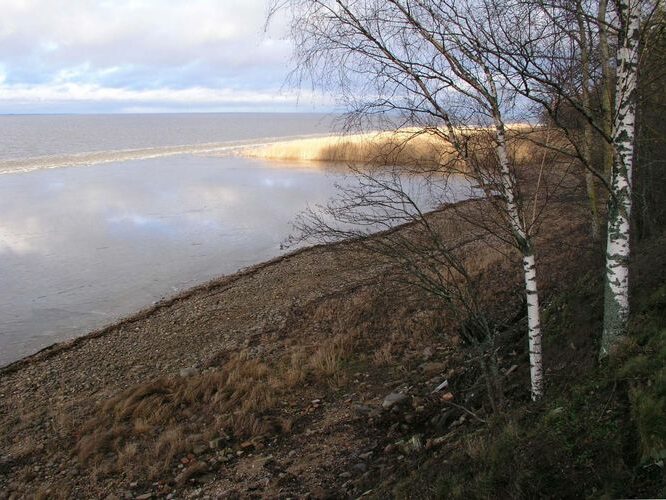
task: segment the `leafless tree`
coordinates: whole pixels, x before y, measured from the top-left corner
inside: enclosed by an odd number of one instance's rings
[[[588,173],[588,189],[594,199],[593,175],[608,194],[604,323],[600,354],[602,358],[608,356],[626,334],[629,311],[629,259],[630,255],[632,196],[639,59],[642,39],[653,15],[660,7],[660,0],[615,0],[610,10],[606,0],[577,1],[559,0],[484,0],[487,27],[480,36],[485,50],[494,54],[516,92],[544,108],[569,140],[569,150],[582,162]],[[561,123],[558,111],[563,102],[584,121],[584,132],[582,141],[573,134],[571,128]],[[600,141],[604,160],[599,164],[592,161],[591,148],[593,135]],[[596,88],[600,94],[598,111],[592,106],[591,91]],[[611,111],[611,99],[615,103]]]
[[[534,242],[535,218],[529,216],[508,145],[510,131],[506,124],[517,115],[516,91],[510,83],[497,55],[485,50],[479,37],[485,18],[477,16],[476,10],[484,2],[444,0],[285,0],[274,7],[287,9],[292,15],[291,31],[300,77],[305,77],[325,88],[333,88],[343,96],[352,116],[360,120],[383,116],[400,116],[403,121],[439,138],[453,149],[461,166],[460,171],[477,185],[502,224],[502,234],[521,254],[527,309],[532,398],[537,400],[543,393],[543,380],[540,319]],[[482,136],[487,142],[477,140]]]
[[[295,224],[297,231],[290,239],[292,244],[304,241],[331,242],[355,240],[358,245],[390,270],[389,279],[397,290],[421,289],[437,300],[452,323],[460,326],[459,332],[464,344],[471,348],[480,366],[492,410],[500,413],[503,403],[503,391],[497,363],[495,339],[501,325],[489,319],[480,300],[480,277],[469,270],[470,255],[489,235],[480,228],[466,225],[464,231],[443,231],[430,210],[462,197],[468,197],[474,189],[461,179],[449,180],[450,173],[426,172],[421,168],[413,170],[407,166],[350,166],[352,179],[338,185],[338,194],[325,205],[313,207],[300,215]],[[435,176],[447,176],[436,180]]]

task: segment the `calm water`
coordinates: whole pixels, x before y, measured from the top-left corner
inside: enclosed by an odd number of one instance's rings
[[[329,115],[315,114],[295,114],[213,113],[207,114],[99,115],[0,115],[0,173],[7,173],[57,167],[96,164],[118,161],[162,157],[180,154],[201,154],[225,152],[246,144],[269,142],[279,138],[326,134],[332,130],[335,118]]]
[[[0,117],[0,213],[0,366],[56,342],[86,333],[190,286],[279,255],[281,243],[290,234],[293,218],[307,206],[326,202],[335,192],[334,183],[354,182],[344,176],[340,168],[284,163],[275,164],[232,156],[206,156],[211,152],[219,155],[219,149],[199,146],[203,144],[232,144],[263,141],[267,138],[328,132],[332,120],[312,115],[151,115],[147,116],[32,116]]]

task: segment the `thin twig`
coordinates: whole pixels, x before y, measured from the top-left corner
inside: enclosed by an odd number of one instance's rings
[[[461,405],[459,405],[450,401],[445,401],[445,403],[450,405],[463,411],[471,416],[480,422],[484,424],[486,424],[486,420],[483,419],[470,410],[466,408]]]
[[[602,419],[604,414],[610,403],[610,402],[614,395],[617,385],[617,381],[614,381],[613,387],[611,393],[602,410],[601,413],[598,418],[597,421],[598,422]]]

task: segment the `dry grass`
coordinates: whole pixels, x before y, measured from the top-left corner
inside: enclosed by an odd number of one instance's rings
[[[128,479],[148,478],[154,480],[169,473],[175,474],[179,460],[216,437],[223,437],[230,447],[238,446],[240,442],[290,432],[294,417],[281,411],[281,401],[299,387],[329,385],[340,386],[350,379],[348,372],[354,361],[369,345],[372,353],[386,341],[385,331],[396,332],[404,311],[384,295],[371,288],[363,288],[316,302],[298,313],[298,321],[287,326],[291,338],[300,338],[299,342],[284,348],[276,359],[266,363],[246,353],[218,357],[222,366],[213,364],[200,373],[188,377],[172,376],[159,378],[130,388],[103,403],[81,429],[76,448],[79,460],[97,479],[121,473]],[[393,333],[390,355],[399,356],[411,340],[407,338],[395,339],[401,333]],[[423,338],[416,325],[407,335]]]
[[[454,165],[457,156],[453,147],[436,134],[413,128],[406,128],[393,131],[302,139],[279,142],[243,150],[242,154],[246,156],[272,160],[278,160],[366,164],[371,165],[400,165],[429,168]],[[514,125],[509,128],[511,140],[510,150],[517,162],[528,161],[534,157],[536,148],[526,137],[530,134],[535,138],[543,133],[526,125]],[[464,131],[472,146],[482,150],[488,150],[492,140],[487,129],[481,128],[471,128]]]
[[[309,364],[316,374],[326,377],[331,377],[339,373],[341,364],[344,359],[348,357],[353,348],[353,339],[346,335],[338,334],[332,338],[328,339],[321,343],[312,356]]]
[[[184,378],[179,376],[164,377],[139,385],[119,394],[102,405],[95,416],[85,424],[77,444],[77,453],[81,463],[98,464],[116,456],[116,470],[128,470],[127,464],[134,463],[140,471],[147,472],[146,463],[153,463],[152,477],[157,475],[170,467],[178,456],[190,452],[197,443],[203,442],[204,435],[211,437],[229,434],[240,439],[278,431],[278,427],[268,413],[275,403],[275,394],[280,388],[278,383],[269,376],[269,366],[242,353],[230,359],[223,367],[211,368],[194,376]],[[203,433],[217,428],[216,432]]]
[[[23,460],[38,452],[40,449],[39,443],[36,438],[32,436],[29,436],[24,439],[18,442],[12,444],[5,449],[6,453],[14,457],[18,460]]]
[[[308,357],[304,349],[300,348],[296,348],[291,354],[288,361],[283,369],[282,379],[285,388],[290,389],[295,387],[305,381],[308,372],[307,367]]]
[[[420,165],[440,164],[450,160],[453,156],[452,148],[433,135],[417,134],[411,129],[392,132],[384,132],[305,139],[280,142],[243,151],[244,155],[258,158],[276,160],[319,161],[342,163],[358,163],[382,165],[395,165],[399,164]]]
[[[374,352],[373,357],[373,361],[376,365],[381,366],[390,365],[394,360],[394,354],[393,352],[394,348],[393,343],[390,341],[382,345],[379,349]]]

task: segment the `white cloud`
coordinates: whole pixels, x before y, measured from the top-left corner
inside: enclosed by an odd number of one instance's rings
[[[122,88],[113,88],[94,85],[65,82],[58,82],[54,84],[22,86],[4,86],[0,101],[32,101],[39,100],[47,102],[70,101],[110,101],[124,103],[132,102],[137,103],[226,104],[271,103],[294,102],[296,98],[296,93],[284,93],[276,95],[269,92],[236,90],[229,88],[220,89],[201,87],[192,87],[181,89],[172,89],[166,88],[146,90],[137,90]]]
[[[253,103],[281,106],[297,104],[294,91],[282,95],[279,91],[289,68],[291,45],[276,32],[263,33],[268,0],[191,0],[187,1],[141,0],[69,0],[62,2],[47,0],[10,0],[4,2],[0,19],[0,112],[15,112],[23,107],[30,111],[56,105],[60,111],[66,103],[117,104],[125,106],[167,106],[171,103],[221,106]]]

